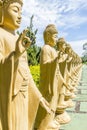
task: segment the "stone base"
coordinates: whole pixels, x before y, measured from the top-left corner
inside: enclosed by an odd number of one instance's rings
[[[49,125],[46,130],[59,130],[60,128],[60,123],[54,119]],[[57,127],[54,127],[55,126]]]
[[[66,93],[65,97],[65,101],[67,101],[67,100],[75,98],[77,96],[73,93],[69,92],[70,93]]]
[[[70,116],[68,115],[66,111],[62,114],[60,114],[55,117],[55,120],[61,124],[66,124],[70,122],[71,120]]]
[[[56,114],[60,115],[58,114],[63,114],[65,110],[67,107],[68,106],[58,106],[56,112]]]
[[[59,130],[60,128],[60,123],[54,119],[54,120],[51,121],[51,123],[48,119],[49,123],[47,122],[42,122],[39,127],[40,128],[34,129],[37,130]],[[47,126],[47,124],[48,124],[48,125]]]
[[[71,108],[75,106],[75,104],[70,98],[67,102],[67,108]]]

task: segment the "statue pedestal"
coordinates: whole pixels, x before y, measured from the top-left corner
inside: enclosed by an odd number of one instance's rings
[[[38,129],[35,130],[59,130],[60,129],[60,125],[59,122],[54,119],[54,120],[49,123],[48,126],[42,124]]]
[[[60,125],[59,122],[58,122],[54,119],[49,125],[46,130],[59,130],[60,129]],[[54,128],[53,128],[53,124],[54,124],[58,127]]]
[[[72,100],[70,95],[66,95],[65,98],[66,103],[67,101],[67,108],[75,107],[73,106],[75,105],[74,102]],[[76,96],[76,95],[75,94],[75,96]]]
[[[70,116],[68,115],[66,111],[62,111],[64,112],[60,114],[57,113],[57,117],[56,115],[55,120],[59,122],[61,124],[66,124],[70,122],[71,120]]]

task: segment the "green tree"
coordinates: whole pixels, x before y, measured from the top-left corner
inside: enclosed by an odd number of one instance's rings
[[[37,65],[39,63],[40,59],[40,54],[41,48],[39,47],[35,44],[36,42],[36,36],[38,29],[34,30],[33,29],[33,20],[34,16],[32,15],[30,19],[30,23],[29,27],[26,28],[28,29],[27,36],[31,39],[32,43],[31,41],[31,46],[27,49],[28,59],[29,66],[30,65]]]
[[[27,51],[28,57],[28,64],[31,65],[38,65],[40,60],[40,54],[41,48],[36,45],[32,45],[30,48],[29,47]]]

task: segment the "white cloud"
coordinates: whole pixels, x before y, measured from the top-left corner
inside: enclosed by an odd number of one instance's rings
[[[76,29],[76,28],[78,29],[82,24],[87,23],[87,17],[84,13],[84,17],[81,13],[82,10],[85,9],[87,10],[87,0],[24,0],[23,13],[22,25],[21,30],[29,26],[30,20],[30,18],[33,14],[34,16],[33,23],[35,28],[38,28],[37,40],[37,44],[40,45],[44,44],[43,43],[43,31],[46,26],[50,23],[52,23],[56,25],[58,30],[62,30],[60,31],[59,32],[59,36],[68,37],[69,37],[68,30]],[[86,42],[84,41],[86,40],[83,40],[74,42],[76,41],[71,42],[74,49],[81,55],[82,49],[82,43]]]
[[[67,12],[71,12],[76,11],[82,8],[87,7],[87,0],[66,0],[68,1],[64,0],[60,1],[62,0],[58,0],[60,4],[59,5],[60,9],[59,7],[61,13],[61,11],[64,12],[62,11]]]
[[[82,56],[83,51],[84,52],[83,48],[83,44],[87,43],[87,39],[83,40],[75,41],[69,41],[69,43],[72,47],[75,52],[80,56]]]
[[[46,1],[44,5],[43,1],[41,4],[41,1],[35,0],[28,0],[30,1],[26,1],[28,2],[24,4],[23,13],[24,11],[23,19],[25,19],[26,15],[30,16],[34,15],[35,19],[34,17],[35,22],[34,20],[35,23],[33,24],[41,26],[47,26],[45,25],[51,22],[54,23],[56,19],[57,15],[57,13],[55,9],[54,8],[54,7],[56,3],[49,7],[48,1],[47,3]],[[26,22],[30,21],[29,20],[29,19],[30,18],[26,19]],[[25,3],[25,0],[24,1]]]
[[[83,8],[87,8],[87,0],[61,0],[63,1],[59,0],[52,0],[54,1],[50,0],[47,1],[43,0],[28,0],[30,1],[24,0],[23,13],[23,26],[25,25],[26,27],[29,23],[30,18],[33,14],[34,16],[34,25],[40,28],[40,29],[44,26],[45,26],[50,23],[53,23],[60,27],[67,28],[65,27],[69,28],[78,26],[83,23],[86,22],[87,22],[87,20],[86,16],[82,16],[79,14],[79,10],[81,10]]]

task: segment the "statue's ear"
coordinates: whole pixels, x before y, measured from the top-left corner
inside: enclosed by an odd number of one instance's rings
[[[0,6],[0,26],[3,25],[3,21],[4,17],[3,7]]]
[[[47,41],[50,42],[51,36],[51,35],[48,31],[47,33]]]

